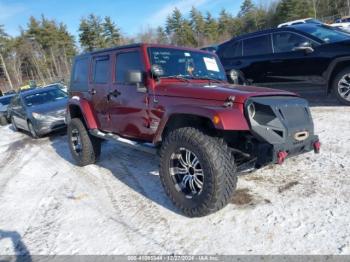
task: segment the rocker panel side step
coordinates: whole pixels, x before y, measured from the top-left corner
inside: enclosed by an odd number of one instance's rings
[[[92,135],[103,139],[108,140],[114,141],[123,146],[127,146],[127,147],[135,149],[151,154],[156,155],[157,153],[157,149],[153,144],[147,143],[141,143],[137,142],[127,139],[121,137],[115,134],[111,133],[106,133],[101,131],[97,129],[92,129],[88,132]]]

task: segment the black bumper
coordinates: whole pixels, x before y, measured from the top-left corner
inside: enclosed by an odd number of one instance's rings
[[[276,163],[282,164],[284,159],[312,151],[318,152],[319,148],[319,138],[314,133],[314,126],[307,100],[297,97],[286,97],[276,96],[274,97],[254,97],[249,99],[246,103],[246,116],[249,122],[253,139],[251,141],[254,147],[255,157],[255,168],[259,168],[266,165]]]

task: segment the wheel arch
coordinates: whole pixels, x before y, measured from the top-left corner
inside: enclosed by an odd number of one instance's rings
[[[69,123],[72,118],[80,118],[86,127],[86,128],[90,129],[94,129],[98,128],[97,122],[94,115],[90,105],[88,102],[83,100],[83,101],[76,102],[72,102],[68,103],[67,108],[67,118],[66,120],[67,124]]]
[[[346,57],[346,58],[339,59],[334,62],[330,67],[328,75],[328,80],[327,93],[330,94],[332,90],[333,86],[333,82],[338,73],[342,71],[344,69],[348,67],[350,67],[350,57]]]
[[[214,133],[216,129],[213,123],[210,118],[198,115],[193,114],[179,113],[173,113],[168,119],[163,129],[161,136],[163,138],[170,132],[176,129],[183,127],[192,127],[199,128],[204,131],[208,133]]]

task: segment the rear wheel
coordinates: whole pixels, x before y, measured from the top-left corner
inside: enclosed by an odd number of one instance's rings
[[[343,104],[348,105],[350,105],[350,67],[348,67],[343,70],[337,74],[333,82],[333,90],[335,94],[337,99]]]
[[[233,157],[228,147],[224,141],[216,138],[211,137],[194,128],[179,128],[169,133],[164,142],[161,149],[160,178],[167,194],[175,205],[185,213],[188,217],[198,217],[207,215],[216,211],[224,207],[231,199],[237,184],[236,168]]]
[[[101,149],[101,140],[90,135],[87,131],[82,121],[78,118],[73,118],[68,125],[68,140],[71,153],[73,157],[79,166],[83,166],[95,163],[100,155]]]

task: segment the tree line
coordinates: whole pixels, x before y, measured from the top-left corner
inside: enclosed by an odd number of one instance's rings
[[[79,27],[77,39],[67,30],[67,26],[63,23],[48,19],[44,15],[39,19],[31,17],[26,27],[21,29],[20,35],[16,37],[10,37],[6,32],[4,26],[0,24],[0,88],[4,91],[15,89],[31,80],[35,80],[39,85],[61,80],[68,81],[72,57],[80,52],[137,42],[144,42],[196,47],[200,47],[222,42],[228,39],[241,34],[274,27],[283,22],[302,18],[311,17],[322,19],[326,22],[332,22],[335,18],[350,14],[350,0],[276,0],[265,4],[255,4],[250,0],[244,0],[237,14],[233,14],[228,11],[229,7],[223,8],[216,18],[209,11],[204,13],[193,7],[188,14],[183,14],[177,7],[169,14],[163,26],[154,27],[148,27],[133,37],[124,34],[111,17],[101,17],[91,14],[86,17],[81,18]]]

